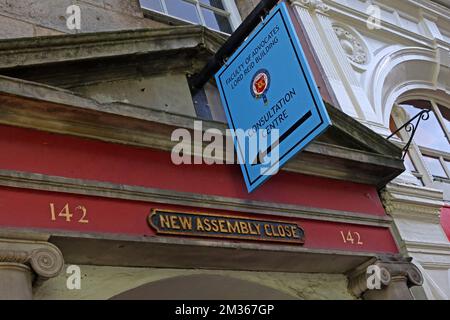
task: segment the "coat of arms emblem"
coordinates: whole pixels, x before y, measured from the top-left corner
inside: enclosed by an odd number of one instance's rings
[[[268,100],[266,94],[270,86],[270,76],[269,72],[265,69],[260,69],[262,70],[257,71],[253,78],[251,82],[251,92],[254,98],[258,99],[262,98],[265,105],[269,104],[268,103]]]

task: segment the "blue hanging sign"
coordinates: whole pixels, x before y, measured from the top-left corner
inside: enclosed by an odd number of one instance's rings
[[[314,80],[285,4],[281,3],[273,10],[229,59],[215,76],[229,125],[248,191],[252,191],[277,172],[286,162],[327,129],[331,124],[322,99]],[[253,141],[257,141],[255,148]]]

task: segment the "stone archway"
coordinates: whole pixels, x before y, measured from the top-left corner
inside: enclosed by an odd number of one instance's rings
[[[293,300],[296,298],[272,288],[252,282],[221,275],[188,275],[186,276],[178,276],[148,283],[127,291],[121,293],[111,298],[113,300],[216,300]]]
[[[410,91],[420,89],[436,90],[437,85],[448,71],[438,58],[439,54],[436,50],[413,47],[400,48],[397,46],[391,46],[378,53],[372,66],[369,71],[370,76],[365,83],[364,87],[374,108],[375,112],[382,121],[385,126],[389,128],[389,121],[393,106],[400,96]]]

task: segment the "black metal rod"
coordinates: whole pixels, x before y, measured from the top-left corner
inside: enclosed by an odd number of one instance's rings
[[[193,75],[190,79],[190,86],[192,91],[194,92],[201,89],[209,80],[221,67],[226,59],[231,56],[257,26],[261,21],[261,17],[265,17],[270,11],[280,0],[261,0],[260,2],[235,31],[226,41],[198,74]]]
[[[390,139],[402,130],[405,129],[405,131],[410,133],[408,141],[402,150],[403,152],[402,160],[404,160],[408,152],[410,146],[420,123],[423,119],[425,121],[429,119],[431,110],[422,110],[422,111],[412,118],[399,128],[386,139],[388,140]],[[417,120],[415,124],[413,123],[416,119]]]
[[[423,110],[408,121],[399,128],[388,137],[387,138],[388,141],[390,139],[398,133],[403,129],[412,124],[412,122],[416,119],[420,117],[422,120],[426,120],[429,118],[429,114],[430,110]],[[423,115],[426,113],[428,115]],[[406,131],[411,131],[411,129]],[[420,118],[419,121],[420,123]]]

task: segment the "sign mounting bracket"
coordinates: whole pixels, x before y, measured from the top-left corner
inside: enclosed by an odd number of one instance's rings
[[[231,56],[250,34],[277,4],[280,0],[262,0],[233,33],[210,59],[200,72],[189,77],[188,77],[190,89],[193,94],[202,89],[207,82],[212,78],[223,65],[227,58]]]

